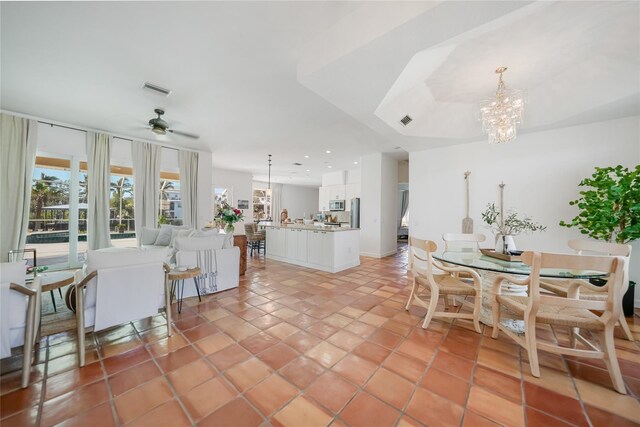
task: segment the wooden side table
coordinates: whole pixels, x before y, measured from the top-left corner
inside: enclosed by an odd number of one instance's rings
[[[240,265],[239,272],[240,276],[245,275],[247,266],[247,239],[246,235],[234,235],[234,246],[240,247]]]
[[[178,311],[181,314],[182,303],[184,291],[184,280],[193,278],[198,295],[199,301],[201,301],[201,296],[200,296],[198,280],[197,279],[201,274],[201,269],[197,267],[181,271],[177,268],[170,270],[167,274],[167,279],[172,282],[171,289],[171,301],[175,293],[177,301]],[[179,287],[180,283],[182,287]]]

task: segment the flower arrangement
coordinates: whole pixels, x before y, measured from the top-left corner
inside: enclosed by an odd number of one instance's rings
[[[225,231],[228,233],[232,233],[234,230],[234,223],[244,220],[243,214],[241,210],[230,206],[227,202],[223,202],[217,209],[215,217],[216,222],[220,223],[225,224]]]
[[[510,236],[518,235],[524,232],[533,232],[546,230],[546,227],[534,221],[529,216],[519,217],[515,209],[508,210],[502,222],[501,214],[494,203],[488,203],[485,211],[481,213],[481,217],[489,229],[490,228],[495,235]]]

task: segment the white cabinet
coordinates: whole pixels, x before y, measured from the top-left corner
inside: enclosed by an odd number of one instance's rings
[[[267,245],[266,258],[335,273],[359,265],[359,230],[329,231],[318,230],[311,228],[294,228],[267,226]]]
[[[287,258],[303,262],[307,262],[307,231],[299,229],[285,229],[286,251],[286,256]]]
[[[330,200],[345,200],[345,185],[334,185],[326,187],[329,189],[329,196]]]
[[[333,232],[317,231],[309,231],[308,234],[307,250],[308,258],[308,263],[320,267],[333,267],[334,249],[333,240]]]
[[[324,186],[319,188],[319,211],[329,211],[329,202],[333,200],[346,200],[345,209],[348,210],[350,205],[350,199],[353,197],[359,197],[360,184],[352,184],[348,185],[336,185]],[[358,194],[354,196],[351,194]]]
[[[308,257],[308,231],[304,230],[297,230],[297,250],[296,254],[294,258],[298,261],[307,263]]]
[[[358,183],[356,184],[347,184],[345,187],[345,196],[346,204],[345,209],[349,210],[351,205],[350,204],[352,199],[355,198],[359,198],[360,196],[360,184]]]
[[[282,228],[274,228],[268,227],[266,233],[266,248],[267,255],[273,255],[279,257],[286,257],[286,229]]]
[[[329,192],[329,187],[320,187],[319,190],[319,211],[328,211],[329,209],[329,199],[330,201]]]

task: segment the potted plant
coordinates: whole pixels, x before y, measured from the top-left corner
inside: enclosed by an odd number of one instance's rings
[[[120,223],[116,225],[116,227],[119,233],[124,233],[127,227],[126,224],[122,223]]]
[[[218,221],[225,224],[225,232],[228,234],[233,234],[234,230],[234,225],[235,223],[243,220],[243,214],[241,210],[230,206],[227,202],[223,202],[217,209],[217,212],[215,218]]]
[[[596,168],[594,173],[580,182],[579,186],[589,188],[579,192],[581,198],[568,202],[572,206],[576,206],[580,209],[578,215],[569,222],[560,221],[560,225],[566,227],[577,227],[581,233],[594,239],[614,243],[624,244],[632,242],[640,238],[640,164],[631,169],[619,165],[614,167]],[[623,310],[626,316],[633,314],[634,282],[630,281],[628,289],[623,299]]]
[[[513,247],[513,237],[526,232],[544,231],[547,228],[536,222],[530,217],[526,215],[520,217],[515,209],[509,209],[503,219],[503,214],[496,208],[495,203],[488,203],[485,211],[480,214],[487,227],[491,229],[495,236],[496,240],[496,252],[508,253],[516,248],[509,247],[509,242]]]

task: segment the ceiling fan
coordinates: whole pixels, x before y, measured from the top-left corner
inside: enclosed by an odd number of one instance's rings
[[[171,129],[169,128],[169,124],[160,117],[165,114],[164,110],[158,108],[153,111],[159,116],[155,118],[150,119],[148,123],[151,129],[151,131],[158,135],[164,135],[168,132],[178,135],[183,136],[190,138],[197,139],[201,136],[198,135],[180,131]]]

